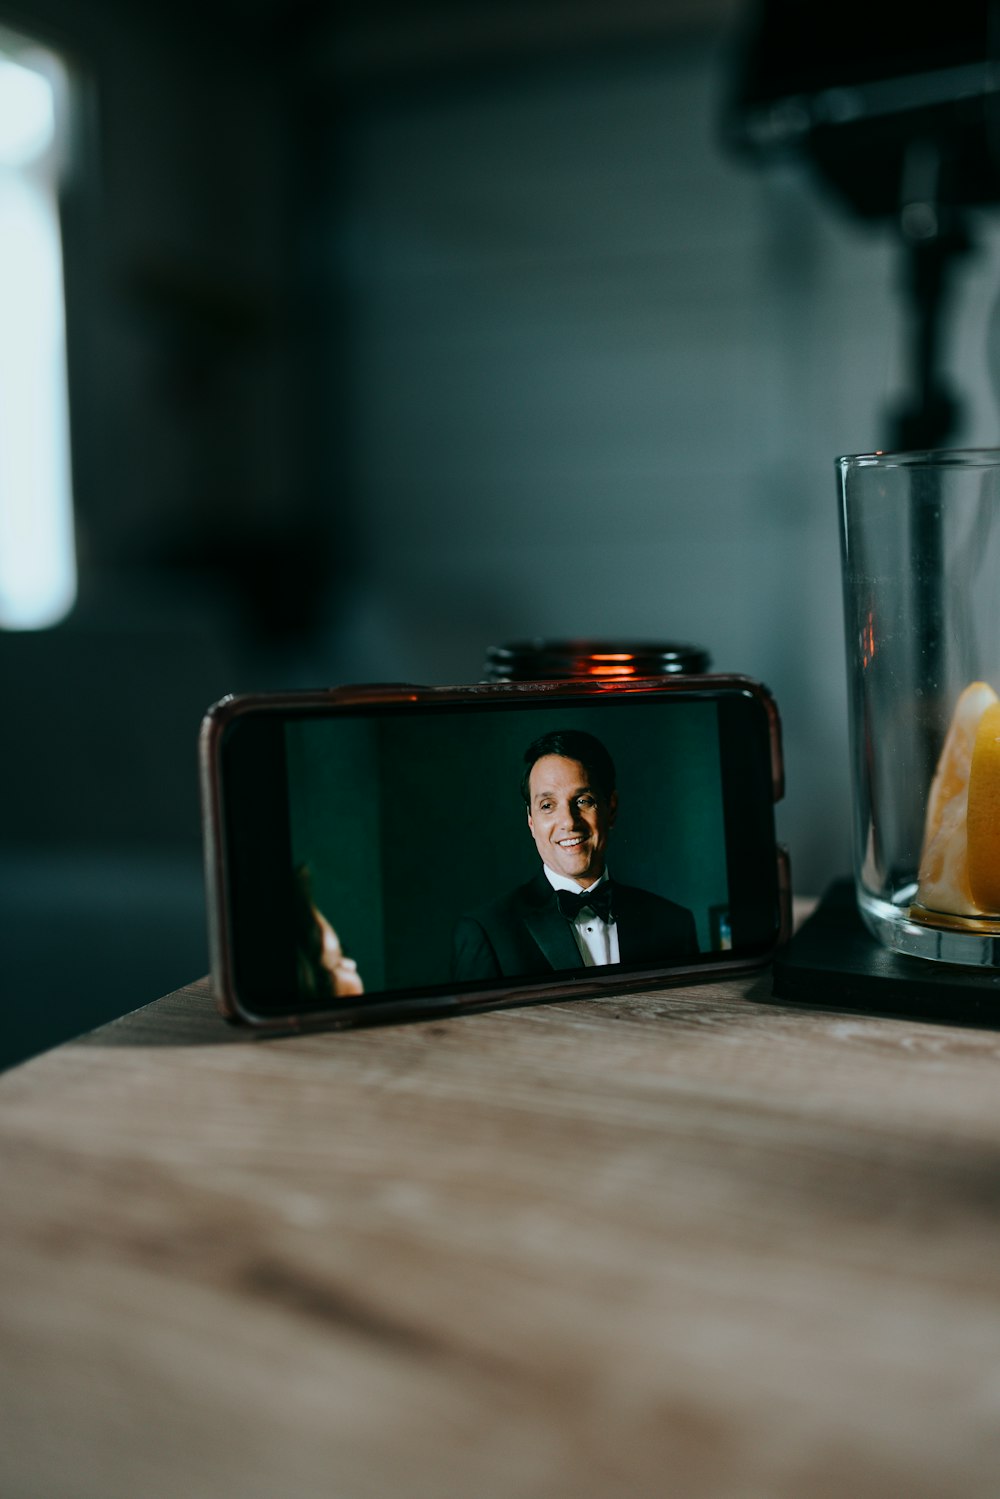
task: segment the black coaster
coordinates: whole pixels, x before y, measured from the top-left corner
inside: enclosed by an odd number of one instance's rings
[[[908,957],[888,951],[868,933],[857,910],[852,881],[845,879],[832,883],[816,910],[773,961],[773,998],[828,1010],[845,1010],[941,1021],[958,1024],[1000,1027],[1000,972]]]

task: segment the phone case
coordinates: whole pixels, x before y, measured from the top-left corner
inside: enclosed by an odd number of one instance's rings
[[[229,918],[230,894],[225,858],[226,836],[220,750],[225,729],[242,714],[322,712],[327,709],[368,704],[439,703],[453,705],[482,700],[607,699],[640,694],[666,694],[736,690],[753,695],[766,714],[769,739],[772,801],[778,803],[785,791],[780,719],[776,703],[766,686],[741,674],[688,676],[477,684],[462,686],[420,686],[402,683],[362,684],[323,689],[229,695],[207,709],[199,737],[199,762],[212,987],[221,1013],[230,1022],[252,1026],[261,1033],[280,1034],[414,1020],[571,999],[590,998],[739,976],[761,970],[792,934],[791,876],[787,850],[776,844],[779,920],[773,947],[751,958],[721,954],[713,961],[621,973],[583,968],[570,979],[558,972],[553,979],[511,985],[499,980],[493,989],[424,998],[400,994],[303,1014],[260,1015],[242,1003],[235,981],[232,925]]]

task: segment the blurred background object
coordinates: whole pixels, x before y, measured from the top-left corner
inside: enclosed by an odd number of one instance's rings
[[[326,4],[321,0],[0,0],[0,153],[15,77],[53,118],[37,155],[0,154],[0,203],[49,203],[49,266],[62,264],[65,304],[49,306],[49,430],[68,430],[71,463],[40,443],[63,487],[61,564],[50,547],[50,620],[1,622],[0,1063],[18,1059],[206,971],[194,741],[203,708],[226,691],[364,680],[475,681],[490,642],[544,636],[698,640],[719,669],[762,677],[783,709],[789,791],[780,816],[799,891],[818,891],[849,866],[845,692],[833,457],[934,428],[937,440],[996,443],[997,278],[992,7],[948,6],[957,51],[919,32],[901,7],[746,6],[735,0],[617,0]],[[0,237],[0,316],[26,305],[20,260]],[[0,539],[24,521],[24,488],[0,468]],[[805,15],[819,40],[797,48]]]
[[[523,682],[527,681],[627,677],[648,677],[702,674],[711,670],[709,653],[698,646],[682,642],[577,639],[557,640],[536,638],[488,646],[483,667],[483,680],[489,682]]]
[[[977,239],[974,209],[995,205],[1000,195],[1000,11],[992,0],[957,0],[943,13],[890,0],[847,0],[815,11],[798,0],[759,0],[746,31],[730,123],[732,143],[762,161],[792,156],[811,165],[819,182],[840,205],[867,222],[884,221],[897,232],[908,335],[908,386],[886,425],[884,447],[900,450],[943,446],[962,429],[962,405],[949,386],[945,341],[951,289]]]

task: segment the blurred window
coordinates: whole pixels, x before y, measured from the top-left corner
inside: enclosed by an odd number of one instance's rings
[[[57,57],[40,47],[0,32],[0,629],[36,629],[55,624],[70,611],[77,593],[71,481],[62,256],[58,206],[59,168],[64,157],[66,74]]]

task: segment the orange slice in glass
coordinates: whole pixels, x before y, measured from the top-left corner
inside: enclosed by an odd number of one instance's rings
[[[927,909],[962,915],[980,915],[984,909],[977,901],[969,880],[967,822],[970,777],[978,731],[987,711],[1000,706],[996,692],[986,682],[974,682],[964,689],[957,701],[929,792],[916,897],[918,903]]]
[[[977,730],[972,758],[968,792],[967,824],[969,884],[973,900],[983,912],[1000,913],[1000,702],[987,708],[983,714]]]
[[[984,712],[1000,700],[990,684],[977,681],[966,687],[958,698],[931,785],[925,822],[924,847],[928,846],[944,820],[947,809],[957,799],[966,797],[976,736]]]

